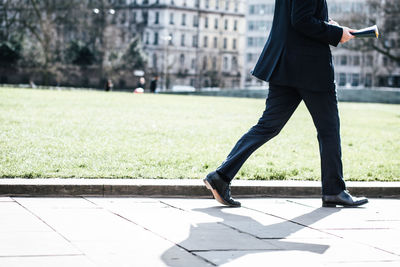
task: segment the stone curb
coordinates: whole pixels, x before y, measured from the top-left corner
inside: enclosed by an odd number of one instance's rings
[[[149,197],[185,197],[196,198],[211,197],[211,193],[205,187],[202,180],[188,179],[166,179],[164,180],[154,179],[45,179],[0,179],[0,196],[55,196],[59,197],[78,196],[95,196],[99,197],[116,196]],[[321,192],[320,182],[310,181],[250,181],[236,180],[232,182],[232,194],[236,197],[321,197]],[[400,198],[400,182],[347,182],[347,186],[350,192],[355,195],[361,195],[373,198]]]

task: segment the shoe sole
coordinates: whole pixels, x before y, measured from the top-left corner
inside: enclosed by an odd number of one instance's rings
[[[365,202],[363,202],[356,205],[346,205],[334,203],[324,203],[323,202],[322,207],[335,208],[338,206],[341,206],[347,208],[358,207],[367,203],[369,202],[367,201]]]
[[[212,193],[215,199],[220,203],[227,206],[233,206],[231,205],[222,199],[222,198],[219,194],[216,189],[214,189],[212,185],[205,179],[203,181],[205,184],[207,189],[209,189]]]

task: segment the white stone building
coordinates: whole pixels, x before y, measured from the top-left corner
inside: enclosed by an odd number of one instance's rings
[[[244,9],[246,2],[239,0],[141,0],[131,1],[128,5],[137,27],[138,31],[141,31],[143,48],[148,57],[148,64],[147,73],[153,76],[156,75],[160,77],[160,87],[169,89],[175,85],[187,85],[199,88],[210,87],[233,88],[243,88],[243,62],[245,19]],[[142,22],[143,27],[139,28]]]
[[[246,39],[245,64],[245,86],[248,88],[265,87],[266,83],[259,80],[252,76],[251,73],[260,55],[268,37],[272,24],[273,16],[274,14],[275,0],[247,0],[246,15]]]
[[[386,57],[373,51],[364,52],[345,48],[340,44],[337,48],[331,47],[332,52],[334,59],[336,84],[341,88],[345,88],[383,86],[400,87],[400,65],[392,62]],[[253,77],[250,72],[254,67],[268,37],[272,24],[275,0],[249,0],[246,13],[246,41],[245,64],[245,86],[249,88],[260,87],[266,86],[266,83],[260,81]],[[329,11],[329,16],[333,19],[347,26],[352,27],[351,22],[357,14],[362,14],[368,12],[367,5],[365,0],[327,0]],[[398,42],[400,45],[400,40],[394,36],[393,43]]]

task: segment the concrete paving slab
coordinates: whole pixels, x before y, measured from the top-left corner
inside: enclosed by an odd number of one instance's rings
[[[215,265],[223,267],[237,267],[250,266],[254,267],[277,266],[305,266],[309,267],[332,266],[359,267],[368,266],[375,267],[379,266],[390,267],[398,266],[399,261],[369,261],[365,260],[357,261],[353,260],[349,261],[338,261],[330,262],[324,259],[323,254],[320,256],[315,256],[316,254],[310,252],[296,251],[216,251],[210,252],[200,252],[199,255],[214,263]],[[336,255],[337,259],[341,257],[340,255]]]
[[[78,266],[93,267],[97,266],[92,262],[85,256],[78,255],[76,256],[43,256],[21,257],[0,257],[0,266],[15,267],[43,267],[50,266],[65,267]]]
[[[51,227],[71,241],[86,240],[96,240],[100,241],[105,240],[111,241],[112,240],[125,240],[133,237],[134,231],[137,226],[127,221],[104,210],[94,209],[70,209],[66,210],[58,209],[45,209],[41,210],[37,209],[34,212]]]
[[[15,202],[3,201],[5,202],[0,202],[0,233],[3,232],[46,232],[53,231],[46,224],[41,221],[27,210]]]
[[[88,258],[95,262],[96,266],[102,266],[107,267],[111,266],[126,267],[138,266],[142,267],[165,266],[187,267],[188,266],[213,266],[204,260],[177,246],[165,240],[150,233],[139,234],[138,237],[123,242],[109,241],[102,241],[98,242],[88,241],[80,241],[76,242],[77,246],[84,251]]]
[[[0,257],[4,257],[17,256],[21,257],[26,256],[63,255],[82,255],[82,252],[77,249],[73,245],[58,234],[54,232],[0,232]]]
[[[289,205],[261,204],[261,201],[256,202],[248,199],[247,207],[261,211],[267,214],[273,214],[282,218],[288,220],[317,229],[370,229],[382,227],[386,227],[370,219],[376,218],[376,212],[381,212],[373,208],[369,208],[368,204],[365,206],[357,208],[315,208],[320,205],[310,204],[310,202],[316,203],[317,200],[312,200],[307,203],[301,199],[296,200],[286,200],[296,206],[295,210]]]
[[[200,252],[199,255],[207,259],[217,265],[226,266],[252,266],[265,266],[266,263],[273,266],[324,266],[324,264],[358,263],[367,262],[375,262],[376,266],[380,266],[380,262],[391,261],[391,262],[400,260],[398,256],[367,246],[345,241],[338,238],[339,239],[318,239],[312,240],[308,239],[302,240],[280,240],[274,241],[276,246],[280,246],[283,250],[257,251],[252,250],[242,251],[224,251]]]
[[[39,208],[42,209],[48,208],[51,209],[94,209],[98,207],[89,202],[85,199],[81,197],[71,198],[73,197],[60,197],[56,198],[50,197],[19,197],[14,199],[22,205],[31,209]]]
[[[222,219],[207,215],[207,213],[194,213],[182,210],[172,207],[160,202],[158,204],[152,203],[138,203],[131,205],[128,209],[117,202],[112,203],[99,199],[95,200],[89,199],[95,202],[118,214],[132,221],[139,225],[144,226],[151,231],[172,241],[189,250],[228,249],[232,249],[236,247],[246,247],[250,249],[277,249],[267,241],[261,240],[255,237],[228,227],[220,223]],[[220,207],[212,207],[211,209],[220,209]]]
[[[291,238],[331,238],[331,235],[305,227],[295,223],[289,222],[283,219],[254,210],[245,207],[241,208],[208,208],[204,206],[203,201],[201,202],[193,200],[183,201],[179,199],[163,199],[162,201],[171,205],[177,207],[193,212],[198,212],[207,214],[216,218],[222,219],[223,224],[262,239]],[[291,205],[291,203],[285,201],[286,205]]]
[[[327,232],[331,233],[335,235],[343,238],[343,239],[368,245],[372,247],[376,247],[400,256],[400,230],[394,229],[376,229],[370,230],[360,229],[358,230],[328,230]]]

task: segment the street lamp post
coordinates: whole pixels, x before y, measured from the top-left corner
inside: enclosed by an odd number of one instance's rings
[[[164,76],[164,90],[167,90],[168,84],[167,85],[168,73],[168,58],[169,54],[168,47],[169,43],[172,39],[172,36],[170,35],[165,35],[160,38],[164,41]]]
[[[95,16],[98,16],[98,18],[100,26],[100,31],[101,31],[99,35],[100,40],[100,57],[101,59],[99,72],[100,76],[100,85],[104,80],[104,57],[106,53],[107,47],[107,41],[105,35],[105,31],[107,24],[106,15],[115,15],[116,11],[114,10],[116,9],[100,7],[102,8],[93,8],[92,11]]]

